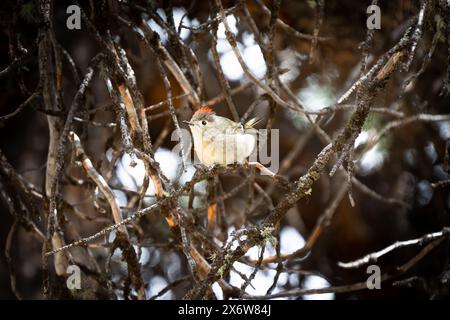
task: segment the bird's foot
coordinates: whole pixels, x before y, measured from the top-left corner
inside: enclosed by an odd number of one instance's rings
[[[263,165],[261,163],[257,162],[246,162],[247,167],[249,166],[253,166],[260,170],[261,174],[267,175],[273,177],[275,176],[275,173],[274,173]]]

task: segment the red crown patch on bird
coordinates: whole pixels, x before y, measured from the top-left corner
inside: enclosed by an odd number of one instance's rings
[[[194,115],[203,114],[215,114],[214,110],[211,108],[207,106],[204,106],[195,111]]]

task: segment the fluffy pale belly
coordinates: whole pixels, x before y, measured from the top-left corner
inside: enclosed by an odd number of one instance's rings
[[[202,163],[207,166],[211,166],[217,164],[226,165],[234,163],[243,163],[247,157],[248,158],[255,148],[256,144],[256,136],[249,134],[241,134],[237,135],[233,135],[227,136],[222,139],[216,139],[213,143],[203,144],[204,147],[195,149],[197,156]]]

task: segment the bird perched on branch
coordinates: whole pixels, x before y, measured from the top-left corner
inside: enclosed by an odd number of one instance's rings
[[[257,145],[257,138],[258,130],[252,127],[258,122],[258,118],[253,118],[244,123],[239,123],[218,115],[209,107],[201,107],[195,112],[190,121],[185,121],[189,126],[193,136],[195,152],[199,160],[206,166],[220,165],[225,166],[233,163],[254,165],[266,174],[273,175],[272,172],[257,162],[247,162],[248,157],[252,154]]]

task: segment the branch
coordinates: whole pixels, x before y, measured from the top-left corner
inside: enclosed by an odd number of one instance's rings
[[[430,241],[444,237],[450,234],[450,228],[446,227],[444,229],[438,232],[430,233],[418,238],[405,241],[398,241],[379,251],[374,252],[367,255],[359,259],[349,262],[338,262],[338,265],[343,268],[357,268],[363,265],[370,263],[376,263],[379,258],[385,255],[390,252],[400,248],[417,244],[421,245]]]
[[[344,293],[358,291],[362,290],[367,289],[367,280],[362,282],[354,283],[354,284],[330,287],[315,289],[299,289],[282,292],[276,294],[261,296],[255,296],[245,295],[244,298],[249,299],[270,299],[286,297],[295,297],[313,294],[334,293]],[[397,268],[396,273],[392,274],[385,274],[381,275],[380,281],[383,282],[390,280],[396,276],[405,273],[413,267],[444,240],[444,238],[440,238],[430,243],[411,259],[404,264]]]
[[[74,146],[75,156],[75,161],[80,161],[86,173],[104,195],[108,202],[110,206],[113,217],[115,223],[118,224],[122,222],[122,215],[119,204],[117,199],[105,180],[98,172],[94,167],[91,161],[85,153],[79,138],[72,130],[69,134],[69,139]],[[124,233],[128,238],[128,233],[125,227],[123,225],[119,230]]]
[[[0,122],[2,122],[8,120],[8,119],[13,117],[19,113],[36,98],[40,96],[40,93],[38,92],[34,92],[31,96],[26,99],[16,110],[6,115],[2,116],[0,116]]]
[[[314,35],[306,34],[298,31],[289,25],[279,18],[277,18],[276,21],[276,25],[282,28],[283,29],[292,36],[307,40],[312,40],[314,39]],[[265,14],[270,15],[271,11],[267,8],[263,1],[259,0],[254,1],[257,3]],[[315,38],[319,41],[328,41],[332,39],[333,38],[327,37],[317,37]]]

